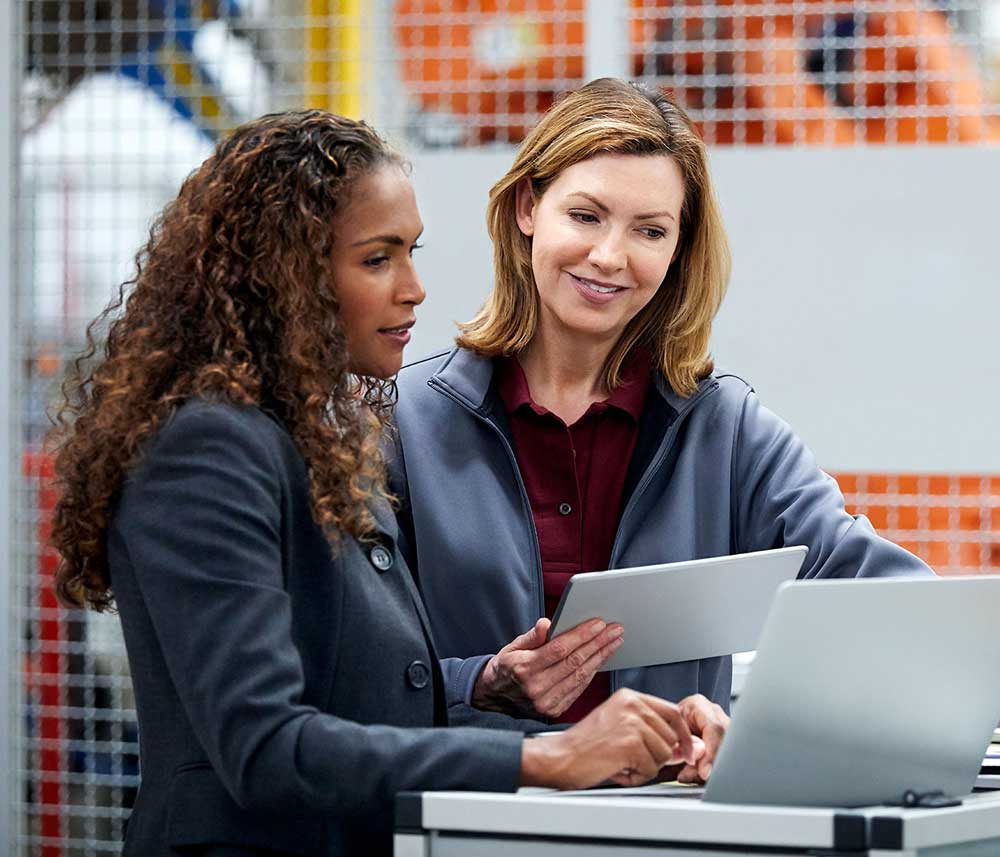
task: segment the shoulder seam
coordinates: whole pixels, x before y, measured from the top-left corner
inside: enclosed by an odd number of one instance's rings
[[[753,385],[745,378],[733,372],[719,372],[714,374],[714,377],[718,380],[724,378],[732,378],[741,382],[752,391],[754,390]]]

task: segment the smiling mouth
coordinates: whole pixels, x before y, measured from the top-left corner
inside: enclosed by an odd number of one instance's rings
[[[570,274],[571,277],[583,286],[597,294],[612,294],[622,291],[626,287],[620,287],[612,286]]]
[[[415,322],[411,321],[396,327],[379,329],[379,332],[398,335],[408,332],[413,326]]]

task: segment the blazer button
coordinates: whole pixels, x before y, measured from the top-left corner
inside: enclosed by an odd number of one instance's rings
[[[390,552],[383,546],[379,544],[372,547],[369,554],[371,562],[375,568],[381,572],[389,570],[393,564],[393,558]]]
[[[421,689],[427,686],[430,679],[430,670],[421,660],[415,660],[408,665],[406,672],[406,679],[410,686],[415,689]]]

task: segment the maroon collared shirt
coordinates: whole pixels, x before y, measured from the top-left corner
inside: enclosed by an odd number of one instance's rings
[[[638,436],[639,421],[650,382],[649,356],[641,355],[629,362],[623,372],[623,383],[604,401],[595,403],[570,427],[559,417],[533,401],[524,372],[515,357],[498,360],[498,391],[509,415],[516,458],[530,502],[542,560],[546,616],[551,618],[571,575],[579,572],[607,570],[622,509],[626,474]],[[588,688],[560,718],[559,722],[577,722],[610,695],[610,673],[598,673]]]

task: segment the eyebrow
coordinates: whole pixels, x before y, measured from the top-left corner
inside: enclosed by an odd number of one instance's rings
[[[633,219],[640,220],[652,219],[659,217],[668,217],[672,220],[676,221],[675,216],[669,211],[643,213],[638,215]],[[577,191],[570,194],[588,199],[604,213],[609,213],[609,209],[598,199],[590,194],[581,191]]]
[[[368,244],[388,244],[396,246],[404,246],[406,243],[402,237],[392,234],[384,234],[370,237],[353,243],[351,246],[356,247]],[[422,229],[415,240],[419,240],[423,233]]]

